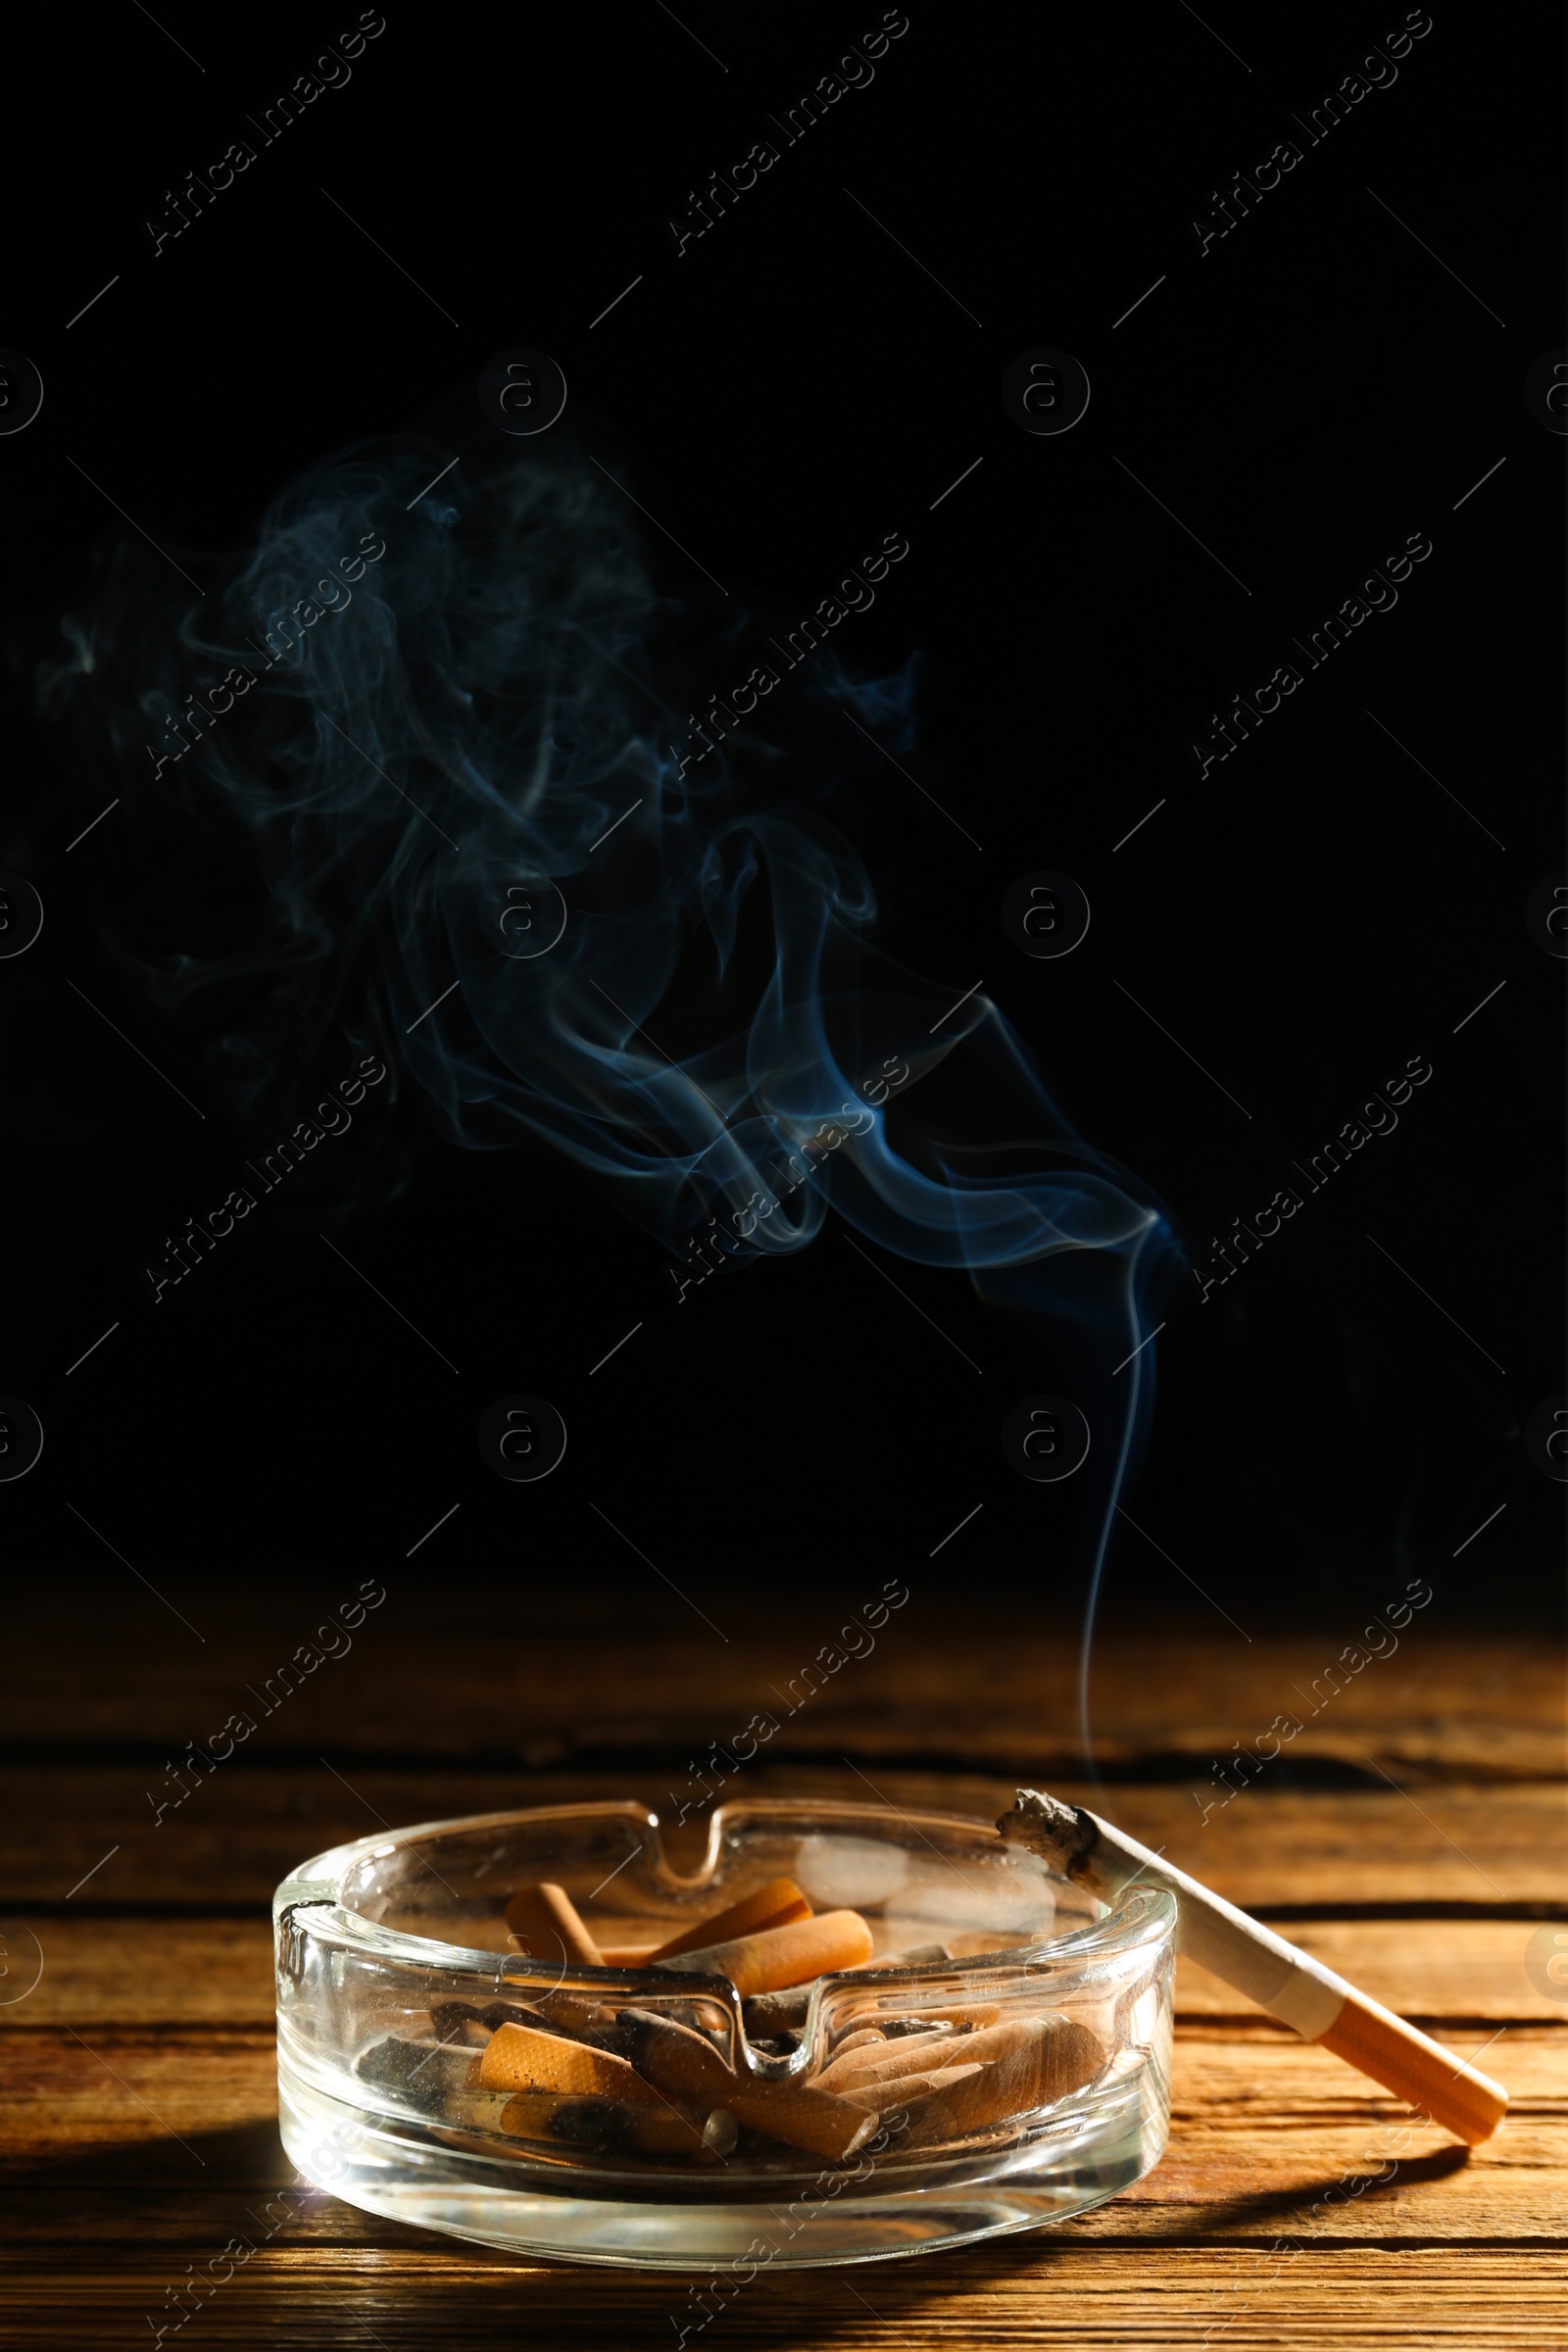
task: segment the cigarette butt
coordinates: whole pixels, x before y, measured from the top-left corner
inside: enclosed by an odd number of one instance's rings
[[[810,1994],[809,1985],[803,1985],[786,1990],[756,1996],[745,2000],[744,2022],[748,2037],[754,2041],[799,2031],[805,2025]]]
[[[1075,2022],[1057,2015],[1013,2021],[968,2036],[962,2046],[965,2064],[980,2061],[980,2073],[924,2104],[903,2144],[911,2147],[961,2137],[1058,2099],[1092,2081],[1104,2063],[1104,2052],[1095,2036]]]
[[[953,1956],[950,1946],[940,1942],[929,1942],[872,1956],[857,1966],[874,1970],[922,1966],[938,1962],[949,1962]]]
[[[466,2003],[454,2001],[435,2004],[428,2014],[428,2029],[421,2028],[418,2012],[412,2012],[403,2021],[403,2031],[408,2036],[438,2041],[449,2046],[466,2046],[477,2051],[487,2045],[491,2030],[480,2023],[477,2011]]]
[[[355,2060],[354,2071],[362,2082],[430,2110],[440,2107],[447,2096],[466,2086],[475,2055],[471,2048],[430,2038],[417,2040],[390,2034],[369,2046]]]
[[[854,2054],[879,2052],[886,2049],[886,2036],[879,2026],[869,2026],[851,2033],[838,2043],[830,2063],[835,2070],[841,2061]]]
[[[651,1965],[687,1952],[708,1948],[812,1916],[810,1903],[794,1882],[777,1878],[723,1910],[700,1921],[647,1954],[647,1964]]]
[[[858,2095],[861,2100],[875,2103],[884,2114],[897,2110],[906,2110],[912,2121],[925,2111],[927,2102],[980,2076],[985,2069],[974,2065],[950,2065],[914,2075],[866,2086]]]
[[[465,2028],[479,2025],[480,2013],[472,2004],[460,2000],[453,1999],[433,2003],[428,2011],[432,2036],[443,2041],[450,2041],[461,2037]]]
[[[658,1946],[644,1946],[603,1945],[600,1950],[604,1966],[614,1968],[634,1969],[649,1965]]]
[[[847,2161],[871,2135],[880,2122],[876,2109],[812,2089],[776,2084],[732,2096],[727,2103],[740,2124],[832,2161]]]
[[[478,2012],[478,2022],[489,2034],[502,2024],[512,2022],[543,2028],[551,2022],[543,2011],[519,2002],[495,2001]]]
[[[557,2116],[568,2105],[590,2103],[570,2100],[559,2092],[544,2090],[526,2090],[509,2095],[503,2094],[505,2102],[500,2111],[499,2120],[501,2128],[512,2135],[547,2141],[555,2136],[552,2127]],[[608,2100],[595,2102],[610,2107],[617,2103]]]
[[[852,1968],[867,1957],[872,1947],[871,1933],[859,1913],[839,1909],[728,1941],[695,1949],[657,1965],[685,1973],[726,1976],[744,1996],[797,1986],[826,1973]]]
[[[508,1927],[529,1955],[549,1963],[569,1962],[598,1967],[605,1965],[602,1954],[567,1894],[558,1884],[546,1882],[518,1889],[508,1903],[505,1915]]]
[[[727,2109],[740,2123],[790,2144],[837,2161],[855,2153],[876,2127],[876,2109],[808,2087],[756,2082],[736,2075],[703,2036],[650,2012],[631,2009],[620,2012],[620,2023],[631,2031],[633,2062],[650,2082],[677,2099]]]
[[[752,2050],[760,2056],[775,2059],[792,2057],[800,2047],[803,2037],[794,2032],[771,2036],[750,2037]]]
[[[539,2022],[559,2034],[582,2036],[596,2034],[612,2026],[616,2013],[616,2005],[586,1994],[557,1990],[538,1997]],[[527,2016],[520,2016],[517,2022],[529,2023]]]
[[[630,2064],[660,2090],[677,2098],[714,2105],[728,2103],[728,2094],[737,2087],[739,2079],[705,2035],[662,2014],[633,2007],[620,2009],[616,2022],[625,2034]]]
[[[649,2105],[597,2095],[564,2097],[549,2091],[529,2091],[512,2096],[501,2113],[501,2128],[513,2135],[556,2141],[596,2152],[689,2157],[704,2161],[718,2160],[704,2139],[705,2114],[689,2115],[669,2104]]]
[[[863,2085],[884,2083],[926,2071],[939,2064],[986,2063],[973,2057],[973,2044],[982,2036],[961,2036],[950,2033],[905,2036],[891,2043],[879,2036],[876,2047],[867,2046],[845,2055],[839,2054],[814,2079],[815,2087],[834,2090],[844,2095],[859,2096]]]
[[[499,2028],[477,2065],[477,2084],[487,2090],[543,2091],[647,2101],[656,2095],[624,2057],[557,2034],[508,2023]]]
[[[467,2090],[449,2099],[443,2107],[438,2127],[443,2144],[491,2158],[496,2154],[495,2135],[503,2131],[502,2117],[509,2103],[507,2093]]]

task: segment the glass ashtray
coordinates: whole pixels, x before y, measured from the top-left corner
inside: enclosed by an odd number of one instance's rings
[[[390,2218],[532,2256],[668,2270],[792,2268],[915,2253],[1059,2221],[1112,2196],[1152,2169],[1167,2140],[1175,1902],[1162,1888],[1131,1887],[1108,1908],[976,1819],[823,1801],[736,1801],[712,1813],[702,1868],[682,1877],[666,1861],[657,1816],[631,1800],[547,1806],[420,1826],[338,1846],[299,1868],[273,1898],[280,2117],[285,2151],[304,2176],[351,2203]],[[702,1946],[702,1924],[738,1905],[766,1908],[778,1881],[790,1882],[806,1926],[746,1947],[835,1955],[840,1963],[808,1982],[751,1992],[735,1941],[653,1963],[649,1956],[675,1939]],[[522,1949],[508,1920],[542,1885],[581,1927],[604,1965],[590,1965],[534,1929]]]

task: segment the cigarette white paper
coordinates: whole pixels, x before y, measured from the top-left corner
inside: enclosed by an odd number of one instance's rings
[[[1099,1892],[1110,1895],[1132,1881],[1159,1885],[1176,1895],[1179,1907],[1177,1948],[1306,2038],[1316,2039],[1334,2024],[1351,1987],[1344,1979],[1099,1817],[1089,1814],[1099,1833],[1086,1872]]]

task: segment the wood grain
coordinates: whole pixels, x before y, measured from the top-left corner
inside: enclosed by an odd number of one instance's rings
[[[1563,2351],[1568,2256],[1478,2247],[1462,2258],[1445,2250],[1317,2247],[1300,2251],[1193,2247],[1152,2266],[1147,2247],[1084,2247],[1063,2234],[1058,2242],[1035,2237],[900,2265],[756,2281],[743,2302],[688,2343],[795,2352],[857,2346],[858,2352],[953,2352],[954,2346],[1022,2346],[1033,2352],[1186,2352],[1209,2342],[1236,2352],[1368,2352]],[[684,2300],[668,2285],[623,2273],[530,2269],[456,2246],[386,2259],[373,2249],[263,2248],[189,2326],[186,2343],[220,2343],[241,2352],[341,2352],[342,2346],[471,2347],[480,2352],[516,2339],[545,2351],[672,2344]],[[13,2320],[8,2341],[22,2352],[152,2339],[146,2315],[163,2311],[166,2286],[181,2278],[179,2265],[139,2253],[111,2276],[85,2266],[0,2267],[0,2296]]]
[[[309,1592],[246,1595],[242,1606],[213,1592],[170,1593],[208,1637],[200,1644],[132,1587],[75,1629],[69,1690],[58,1675],[59,1625],[47,1594],[23,1595],[7,1623],[13,1669],[6,1727],[8,1747],[133,1745],[153,1770],[217,1733],[235,1709],[255,1718],[250,1752],[292,1760],[327,1752],[547,1766],[657,1755],[678,1769],[763,1713],[776,1721],[766,1746],[773,1756],[893,1758],[1072,1777],[1082,1773],[1076,1625],[1025,1615],[991,1625],[914,1592],[879,1631],[847,1635],[864,1653],[827,1671],[821,1658],[855,1611],[809,1602],[787,1619],[735,1592],[724,1643],[649,1613],[646,1601],[571,1613],[568,1596],[444,1593],[438,1615],[393,1577],[386,1601],[348,1638],[350,1646],[267,1709],[269,1681],[359,1581],[350,1573]],[[1374,1785],[1377,1767],[1402,1778],[1557,1778],[1565,1767],[1562,1679],[1548,1646],[1444,1627],[1441,1594],[1403,1630],[1374,1637],[1398,1647],[1350,1671],[1344,1654],[1403,1580],[1392,1577],[1329,1634],[1198,1637],[1182,1628],[1100,1632],[1093,1656],[1092,1724],[1100,1768],[1142,1780],[1176,1772],[1211,1793],[1211,1764],[1255,1741],[1283,1711],[1301,1725],[1284,1750],[1287,1765]],[[865,1575],[868,1597],[885,1580]]]
[[[162,1782],[136,1767],[12,1768],[0,1773],[0,1879],[12,1903],[63,1902],[84,1872],[95,1871],[75,1901],[211,1906],[267,1900],[289,1870],[338,1840],[372,1835],[378,1827],[588,1796],[633,1796],[669,1816],[670,1776],[617,1767],[572,1772],[385,1768],[329,1750],[340,1777],[319,1759],[286,1771],[229,1760],[155,1826],[148,1790]],[[1561,1899],[1564,1788],[1560,1782],[1423,1786],[1418,1802],[1389,1787],[1333,1792],[1271,1787],[1266,1778],[1203,1823],[1189,1788],[1052,1782],[1057,1794],[1102,1809],[1121,1827],[1247,1908],[1318,1908],[1341,1915],[1360,1904],[1552,1913]],[[783,1791],[959,1812],[988,1821],[1012,1801],[1016,1783],[992,1775],[915,1773],[868,1760],[863,1766],[758,1763],[731,1777],[735,1799]]]

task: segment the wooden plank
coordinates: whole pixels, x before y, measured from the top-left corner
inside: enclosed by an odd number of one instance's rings
[[[1280,1931],[1364,1991],[1414,2022],[1426,2025],[1457,2020],[1509,2024],[1527,2020],[1568,2028],[1568,1984],[1554,1997],[1540,1989],[1525,1971],[1526,1952],[1535,1929],[1527,1922],[1508,1920],[1307,1921],[1280,1923]],[[1184,1957],[1178,1964],[1177,2015],[1197,2019],[1258,2015],[1238,1993]]]
[[[72,2026],[90,2039],[98,2027],[186,2031],[199,2025],[270,2031],[275,2018],[270,1919],[159,1919],[130,1925],[50,1914],[28,1918],[13,1910],[7,1917],[11,1999],[0,2007],[0,2037],[44,2026]],[[30,1991],[22,1991],[38,1967],[43,1963]]]
[[[1543,2252],[1524,2267],[1511,2251],[1325,2249],[1299,2254],[1185,2247],[1152,2275],[1147,2250],[1077,2243],[1068,2230],[896,2264],[779,2277],[764,2272],[688,2346],[873,2352],[952,2352],[955,2346],[1003,2345],[1035,2352],[1188,2352],[1207,2342],[1238,2352],[1563,2352],[1568,2257]],[[656,2345],[668,2352],[691,2306],[680,2282],[614,2271],[534,2267],[458,2247],[390,2263],[377,2252],[261,2248],[190,2322],[189,2343],[220,2343],[239,2352],[337,2352],[356,2343],[409,2352],[525,2341],[533,2352]],[[181,2267],[152,2252],[130,2252],[107,2269],[87,2255],[68,2268],[0,2268],[0,2294],[13,2319],[7,2341],[20,2352],[76,2352],[83,2342],[154,2341],[148,2314],[167,2313],[166,2290],[181,2278]]]
[[[62,1903],[84,1873],[94,1873],[76,1901],[201,1906],[265,1901],[287,1872],[333,1841],[373,1833],[376,1827],[594,1795],[634,1796],[669,1814],[669,1777],[613,1767],[588,1773],[381,1768],[337,1754],[349,1787],[321,1762],[281,1771],[229,1760],[155,1826],[147,1773],[129,1766],[14,1767],[0,1774],[0,1880],[15,1904]],[[1394,1788],[1316,1792],[1259,1784],[1204,1822],[1189,1788],[1159,1785],[1098,1788],[1056,1781],[1059,1794],[1101,1807],[1127,1830],[1249,1909],[1313,1907],[1339,1916],[1365,1905],[1463,1905],[1481,1914],[1509,1907],[1545,1917],[1561,1909],[1563,1831],[1568,1792],[1560,1782],[1424,1787],[1418,1802]],[[738,1797],[796,1793],[960,1812],[989,1820],[1011,1800],[1014,1783],[993,1776],[919,1773],[873,1765],[870,1780],[851,1767],[755,1762],[727,1783]]]
[[[330,1628],[330,1609],[359,1583],[350,1575],[316,1592],[170,1592],[208,1637],[198,1645],[132,1587],[77,1620],[70,1678],[60,1677],[50,1594],[20,1595],[7,1620],[13,1667],[6,1736],[14,1755],[26,1743],[133,1744],[154,1767],[216,1735],[235,1709],[255,1720],[254,1753],[299,1756],[345,1747],[385,1760],[412,1753],[540,1766],[658,1753],[679,1767],[764,1715],[778,1727],[761,1735],[774,1754],[949,1760],[1041,1775],[1081,1773],[1077,1627],[1027,1608],[987,1624],[919,1589],[876,1630],[807,1592],[786,1624],[736,1590],[723,1643],[670,1623],[639,1591],[587,1618],[567,1595],[443,1592],[438,1615],[394,1577],[387,1600],[354,1630]],[[1287,1715],[1301,1727],[1284,1738],[1286,1763],[1374,1780],[1377,1767],[1398,1778],[1550,1778],[1564,1773],[1564,1696],[1551,1645],[1444,1628],[1441,1595],[1405,1627],[1363,1634],[1403,1581],[1396,1578],[1371,1611],[1351,1612],[1329,1634],[1199,1635],[1180,1627],[1103,1628],[1095,1640],[1091,1710],[1098,1762],[1117,1774],[1177,1770],[1209,1790],[1211,1766]],[[328,1656],[295,1689],[279,1670],[312,1642]],[[863,1598],[873,1600],[885,1580],[868,1574]]]
[[[31,1937],[36,1936],[45,1964],[34,1990],[0,2007],[0,2034],[69,2023],[90,2038],[96,2027],[187,2029],[195,2024],[270,2030],[274,2015],[270,1935],[267,1921],[168,1918],[113,1928],[95,1919],[11,1913],[13,1985],[21,1987],[36,1958]],[[1290,1924],[1291,1936],[1366,1991],[1419,2024],[1487,2020],[1489,2025],[1525,2022],[1568,2030],[1568,1987],[1560,2000],[1539,1990],[1524,1971],[1530,1924],[1516,1921],[1351,1921]],[[1177,1970],[1177,2014],[1184,2019],[1266,2024],[1260,2011],[1185,1958]]]

